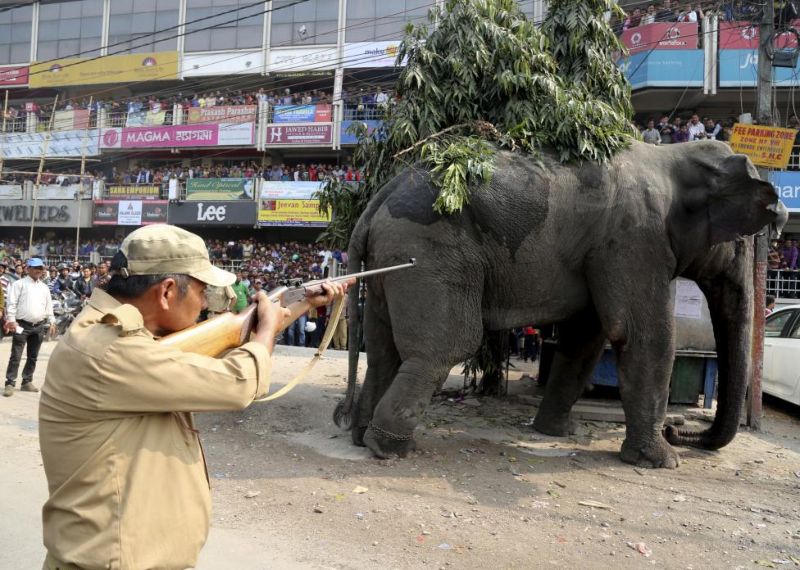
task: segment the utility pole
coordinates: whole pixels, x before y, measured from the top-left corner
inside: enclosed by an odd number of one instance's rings
[[[747,425],[754,430],[761,430],[762,406],[762,379],[763,365],[767,264],[769,228],[764,228],[754,237],[754,299],[752,373],[747,402]],[[764,14],[759,26],[758,76],[757,87],[757,120],[759,125],[774,126],[773,107],[773,74],[772,59],[768,56],[773,40],[775,14],[774,1],[765,2]],[[758,172],[763,180],[769,180],[769,170],[761,167]]]

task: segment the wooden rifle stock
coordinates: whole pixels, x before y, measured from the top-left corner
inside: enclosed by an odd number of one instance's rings
[[[189,352],[216,357],[247,342],[257,325],[257,303],[253,303],[238,314],[228,312],[161,338],[159,342],[166,346]],[[411,259],[408,263],[343,276],[326,280],[312,281],[289,288],[281,286],[270,291],[267,296],[272,301],[295,302],[307,295],[322,292],[321,284],[325,282],[340,282],[389,272],[395,270],[409,268],[415,266],[415,260]]]

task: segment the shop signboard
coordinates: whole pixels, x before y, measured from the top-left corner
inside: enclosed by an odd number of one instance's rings
[[[290,226],[323,227],[329,223],[330,216],[319,213],[319,201],[311,197],[322,188],[322,182],[297,182],[263,181],[260,194],[258,218],[258,226]]]
[[[698,49],[698,25],[694,23],[664,23],[658,22],[624,30],[619,39],[631,55],[645,51]]]
[[[222,123],[218,124],[165,126],[158,127],[112,128],[104,129],[101,141],[101,147],[106,149],[203,147],[216,146],[253,146],[255,138],[255,129],[253,123]]]
[[[397,57],[399,49],[400,41],[359,42],[348,43],[344,45],[343,61],[344,68],[369,68],[394,67]]]
[[[168,201],[164,200],[95,200],[93,211],[93,225],[134,226],[147,225],[167,222]]]
[[[40,227],[75,227],[79,225],[83,227],[88,227],[90,218],[91,204],[87,201],[66,200],[50,201],[45,203],[39,202],[34,206],[33,200],[5,200],[0,203],[0,225],[7,226],[29,226],[35,213],[35,224]],[[80,221],[78,217],[80,213]]]
[[[186,199],[190,201],[205,200],[253,200],[254,194],[255,182],[255,178],[193,178],[186,181]]]
[[[151,200],[156,200],[160,198],[161,194],[161,186],[157,185],[138,184],[118,185],[110,184],[112,185],[105,185],[105,195],[111,198],[117,199],[132,198]]]
[[[269,50],[268,72],[292,72],[316,70],[328,70],[336,68],[338,60],[336,47],[328,47],[312,46],[310,47],[275,48]]]
[[[75,199],[81,192],[81,185],[79,184],[60,185],[56,184],[50,184],[46,185],[41,185],[34,191],[38,200],[62,200]]]
[[[266,146],[315,145],[331,145],[332,141],[333,125],[329,123],[325,124],[291,125],[268,125]]]
[[[13,199],[15,200],[22,199],[23,193],[22,185],[12,185],[7,184],[5,185],[0,185],[0,200],[8,200]]]
[[[26,66],[0,66],[0,86],[4,87],[17,86],[22,86],[27,85],[29,77],[29,68]]]
[[[260,49],[256,51],[216,52],[198,54],[194,53],[188,54],[184,53],[181,69],[184,77],[229,75],[242,74],[258,74],[262,72],[264,59],[263,53]]]
[[[758,49],[759,35],[758,25],[749,22],[735,21],[728,22],[719,21],[719,41],[718,45],[720,50],[736,49]]]
[[[46,146],[46,157],[81,157],[85,149],[86,156],[95,156],[99,154],[99,129],[94,129],[78,130],[54,131],[47,133],[12,133],[0,134],[0,156],[5,159],[30,158],[40,159],[45,145],[45,140],[49,137],[49,141]]]
[[[252,201],[204,201],[173,203],[169,205],[168,219],[170,224],[187,225],[226,225],[230,226],[239,225],[252,227],[255,223],[257,210],[256,203]]]
[[[142,53],[123,55],[112,55],[100,58],[67,58],[36,63],[30,65],[29,85],[33,88],[114,83],[133,83],[147,81],[177,79],[180,59],[177,51],[167,51],[163,52]]]
[[[672,49],[668,50],[639,52],[618,61],[618,64],[625,74],[633,89],[648,87],[702,87],[704,80],[704,54],[702,50],[681,50]]]
[[[273,123],[291,123],[318,122],[327,123],[332,121],[332,106],[328,104],[319,104],[315,105],[277,105],[273,107]]]
[[[255,105],[237,105],[233,106],[193,107],[188,109],[188,124],[225,123],[229,124],[238,123],[255,123],[257,116],[257,111],[258,107]]]
[[[770,179],[783,203],[789,212],[793,212],[800,213],[800,171],[770,171]]]

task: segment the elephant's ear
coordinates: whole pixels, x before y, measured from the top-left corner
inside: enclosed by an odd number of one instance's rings
[[[775,221],[778,198],[773,186],[768,182],[760,180],[754,166],[745,155],[732,155],[724,159],[714,175],[708,204],[711,239],[712,244],[731,241],[742,235],[751,235],[770,223]]]

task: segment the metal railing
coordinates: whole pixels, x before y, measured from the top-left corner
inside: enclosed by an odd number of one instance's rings
[[[777,298],[787,298],[796,299],[800,298],[800,270],[768,270],[767,279],[767,293]]]

